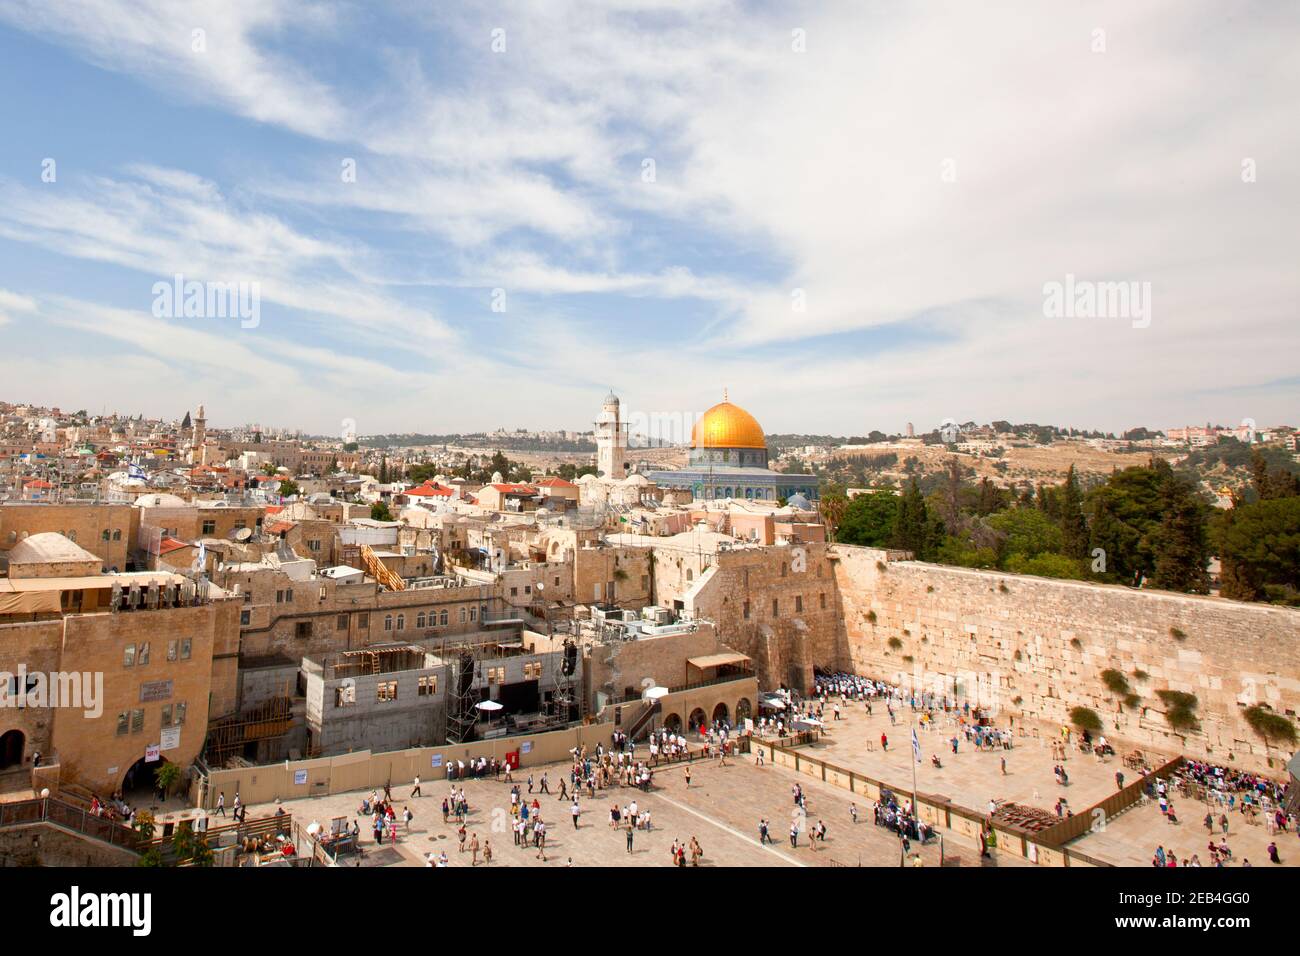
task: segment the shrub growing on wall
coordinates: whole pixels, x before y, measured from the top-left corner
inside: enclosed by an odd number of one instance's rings
[[[1105,686],[1114,694],[1122,696],[1130,694],[1130,686],[1128,680],[1122,672],[1114,669],[1106,669],[1101,672],[1100,677]]]
[[[1295,745],[1297,741],[1296,728],[1286,716],[1274,712],[1265,706],[1256,704],[1246,709],[1243,715],[1250,726],[1266,743],[1277,742]]]
[[[1069,714],[1070,720],[1073,725],[1082,731],[1097,732],[1103,728],[1102,722],[1098,714],[1090,708],[1080,706],[1072,708]]]
[[[1166,719],[1171,728],[1180,731],[1195,731],[1200,729],[1200,724],[1195,712],[1198,705],[1198,700],[1195,695],[1181,691],[1169,690],[1158,690],[1157,695],[1166,707]]]

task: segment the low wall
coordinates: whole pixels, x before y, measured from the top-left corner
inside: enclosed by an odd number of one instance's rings
[[[226,806],[231,807],[236,791],[245,805],[381,788],[385,785],[409,786],[418,773],[423,782],[445,781],[447,761],[476,759],[480,757],[503,759],[508,752],[519,751],[521,768],[570,760],[570,750],[579,745],[593,750],[598,743],[609,744],[613,723],[598,723],[533,735],[512,736],[461,744],[378,753],[363,751],[344,755],[232,769],[211,770],[191,793],[198,806],[214,809],[220,791],[226,794]]]
[[[864,802],[880,801],[882,790],[889,790],[900,798],[910,800],[913,792],[908,788],[893,786],[858,772],[839,767],[795,749],[788,749],[773,742],[752,738],[751,750],[763,748],[768,762],[861,796]],[[1040,866],[1086,866],[1103,867],[1111,865],[1075,850],[1042,841],[1042,834],[1029,835],[994,823],[993,829],[996,835],[997,846],[991,850],[994,854],[1007,853],[1030,860]],[[987,818],[973,810],[955,805],[945,797],[919,792],[916,797],[918,817],[924,822],[946,836],[957,837],[978,848],[982,830]],[[1086,812],[1075,818],[1091,819],[1091,814]]]

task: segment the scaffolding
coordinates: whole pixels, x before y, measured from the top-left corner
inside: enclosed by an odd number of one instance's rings
[[[466,743],[474,738],[478,714],[477,709],[478,695],[473,686],[477,664],[475,653],[467,646],[462,646],[453,660],[447,695],[447,739],[450,744]]]
[[[209,727],[204,753],[206,762],[213,767],[223,767],[233,760],[245,758],[246,747],[288,735],[292,727],[292,700],[287,694],[287,688],[282,688],[283,695],[272,698],[246,711],[213,721]]]

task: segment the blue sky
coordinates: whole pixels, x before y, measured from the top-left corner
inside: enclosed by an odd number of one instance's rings
[[[352,418],[361,432],[519,427],[587,428],[610,385],[632,411],[696,413],[729,392],[770,430],[852,433],[994,417],[1113,429],[1254,418],[1260,424],[1294,420],[1300,134],[1293,116],[1300,72],[1291,50],[1300,14],[1277,4],[1119,3],[758,4],[621,0],[603,5],[537,1],[471,5],[155,0],[0,1],[0,339],[8,370],[4,399],[176,416],[203,401],[215,425],[255,422],[330,433]],[[1065,277],[1152,284],[1152,321],[1045,318],[1043,286]],[[178,273],[198,282],[255,282],[261,311],[254,329],[230,319],[155,317],[153,285]]]

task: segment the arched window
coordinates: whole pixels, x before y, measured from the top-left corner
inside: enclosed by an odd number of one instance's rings
[[[686,581],[689,582],[693,581],[693,570],[689,568],[686,571]]]
[[[439,622],[440,626],[447,626],[449,621],[448,616],[448,612],[445,610],[441,610],[439,617]]]
[[[422,611],[417,614],[417,629],[424,629],[426,626],[426,614]]]
[[[391,614],[385,615],[384,622],[384,631],[391,631],[393,628],[393,618]]]
[[[397,617],[397,630],[400,631],[404,630],[405,622],[405,618],[404,614],[399,614]]]
[[[121,541],[121,531],[122,530],[118,529],[113,531],[112,540],[117,541]]]
[[[108,529],[104,529],[101,535],[102,540],[106,542],[110,540],[111,533]]]

